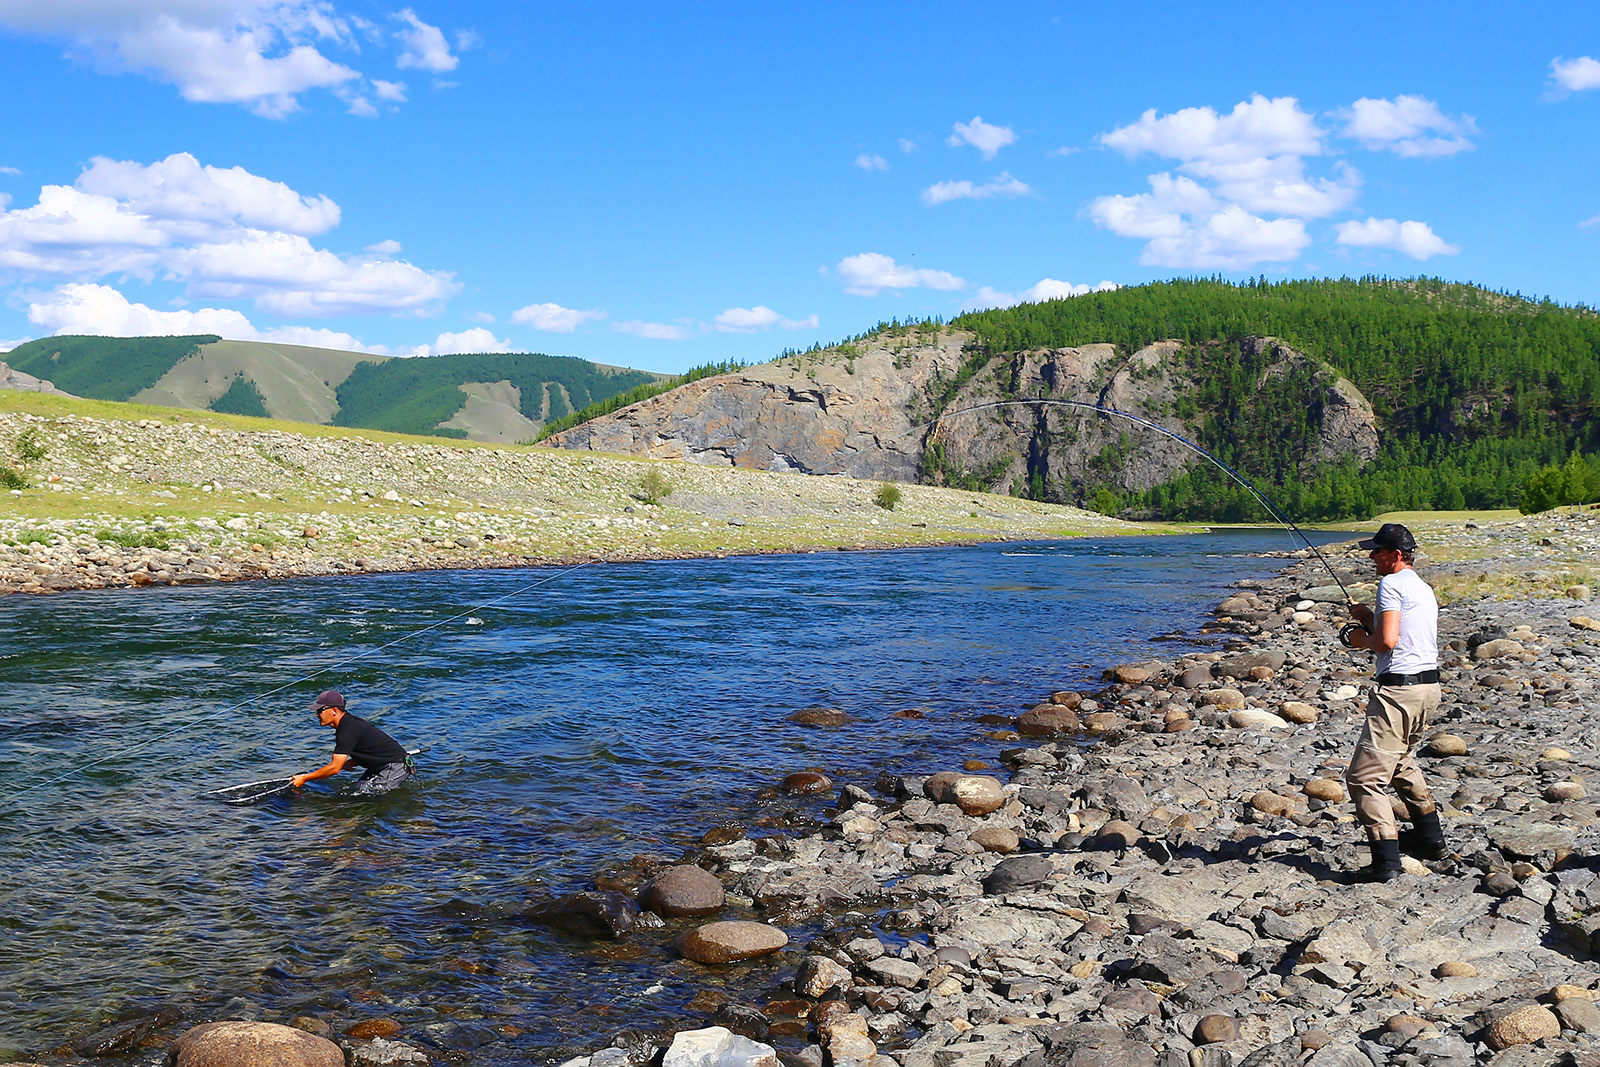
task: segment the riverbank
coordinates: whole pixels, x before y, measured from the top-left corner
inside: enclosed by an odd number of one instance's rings
[[[825,831],[807,836],[708,843],[693,857],[762,923],[783,930],[822,925],[806,945],[791,944],[763,996],[697,998],[715,1027],[650,1041],[633,1035],[568,1067],[640,1064],[659,1054],[670,1067],[716,1050],[727,1064],[763,1064],[764,1042],[809,1041],[786,1064],[869,1063],[876,1067],[950,1067],[1042,1064],[1222,1067],[1233,1063],[1429,1067],[1590,1063],[1600,1052],[1600,810],[1589,790],[1600,770],[1600,630],[1586,568],[1600,550],[1600,511],[1589,509],[1492,524],[1414,525],[1426,551],[1420,572],[1440,586],[1445,697],[1423,756],[1453,855],[1427,865],[1411,858],[1400,882],[1369,886],[1349,875],[1367,859],[1340,779],[1359,730],[1367,656],[1338,646],[1343,597],[1318,560],[1300,561],[1271,581],[1247,583],[1219,606],[1216,629],[1232,634],[1227,651],[1112,666],[1102,691],[1041,693],[1039,705],[993,733],[1001,779],[969,766],[933,776],[844,784]],[[1344,583],[1360,595],[1374,588],[1364,553],[1329,554]],[[675,920],[653,937],[682,936],[705,920]],[[707,981],[726,982],[739,963],[706,966]]]
[[[990,494],[912,485],[894,486],[895,501],[880,500],[880,482],[650,461],[532,447],[501,447],[0,390],[0,462],[27,487],[8,491],[0,529],[0,592],[46,593],[70,589],[189,584],[250,579],[442,569],[558,565],[604,558],[612,561],[687,558],[795,551],[948,545],[1003,540],[1161,532],[1169,527],[1127,523],[1083,510]]]

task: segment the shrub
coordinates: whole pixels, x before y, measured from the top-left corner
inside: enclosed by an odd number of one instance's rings
[[[879,507],[885,510],[893,510],[902,498],[902,491],[898,485],[888,482],[884,482],[879,485],[874,496],[874,503]]]
[[[638,499],[649,504],[657,504],[672,493],[672,488],[658,467],[652,466],[641,477],[636,495]]]
[[[21,471],[9,466],[0,466],[0,489],[9,490],[20,490],[28,488],[29,481],[25,474]]]
[[[19,459],[25,462],[31,462],[44,458],[48,451],[48,447],[42,443],[38,427],[30,427],[19,435],[16,444],[16,453]]]
[[[170,539],[165,535],[153,532],[137,533],[124,531],[102,530],[95,534],[96,540],[107,543],[112,543],[128,548],[146,547],[164,550],[170,549]]]

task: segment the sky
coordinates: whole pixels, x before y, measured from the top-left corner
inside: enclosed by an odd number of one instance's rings
[[[1600,296],[1600,3],[1537,3],[1514,12],[1500,4],[1062,3],[493,3],[465,0],[0,0],[0,351],[50,334],[199,334],[405,355],[528,350],[668,373],[726,359],[753,362],[858,334],[885,320],[940,316],[1176,277],[1432,276],[1595,307]]]

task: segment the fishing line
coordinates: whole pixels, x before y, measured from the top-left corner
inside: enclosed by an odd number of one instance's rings
[[[7,796],[13,798],[55,784],[100,765],[187,731],[207,719],[236,712],[290,689],[347,667],[360,660],[387,650],[397,645],[470,616],[477,611],[493,606],[589,566],[605,562],[623,549],[619,548],[586,561],[563,568],[504,594],[475,605],[420,629],[409,632],[386,643],[349,656],[306,675],[284,683],[270,690],[216,711],[210,711],[168,731],[155,735],[113,754],[89,762],[57,776],[11,792]]]
[[[1309,550],[1325,567],[1348,601],[1353,599],[1336,571],[1300,527],[1274,502],[1249,479],[1208,450],[1179,433],[1137,414],[1112,407],[1083,401],[1048,398],[987,402],[944,413],[929,421],[912,428],[918,430],[937,425],[945,420],[963,414],[1015,406],[1061,406],[1098,412],[1105,415],[1118,417],[1159,432],[1191,449],[1211,462],[1248,491],[1275,519],[1299,536]]]

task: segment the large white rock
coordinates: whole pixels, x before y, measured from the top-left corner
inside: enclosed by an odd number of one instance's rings
[[[780,1067],[775,1050],[770,1046],[735,1034],[723,1027],[715,1026],[709,1028],[677,1032],[663,1058],[663,1067]]]

